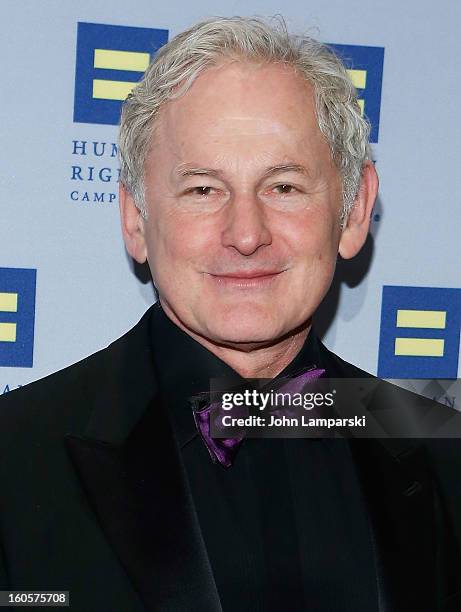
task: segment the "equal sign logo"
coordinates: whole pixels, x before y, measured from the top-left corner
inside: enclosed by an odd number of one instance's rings
[[[98,69],[128,71],[143,73],[147,68],[150,62],[150,55],[146,53],[123,51],[100,49],[94,49],[94,68]],[[124,101],[135,85],[136,82],[112,80],[106,79],[93,79],[93,99],[114,100]]]
[[[36,279],[36,269],[0,268],[0,366],[7,367],[32,367],[33,363],[35,309]]]
[[[18,294],[11,292],[0,292],[0,313],[16,313],[18,309]],[[13,322],[0,322],[0,342],[16,342],[17,323]]]
[[[383,290],[378,368],[378,376],[385,378],[418,378],[451,379],[457,377],[460,339],[461,305],[461,289],[385,286]]]
[[[147,68],[153,55],[168,39],[168,30],[87,23],[78,23],[75,80],[74,122],[118,125],[121,105]]]
[[[409,310],[397,309],[396,328],[426,329],[441,330],[446,329],[446,311],[426,310]],[[442,338],[426,338],[396,337],[395,342],[394,354],[400,356],[444,357],[445,340]]]
[[[342,61],[345,65],[352,82],[358,91],[359,103],[362,113],[366,115],[371,125],[370,141],[373,143],[378,143],[383,72],[384,58],[384,48],[367,46],[335,44],[328,45]]]

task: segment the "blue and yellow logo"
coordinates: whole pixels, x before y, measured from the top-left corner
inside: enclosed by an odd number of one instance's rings
[[[32,367],[33,363],[35,305],[36,281],[36,269],[0,268],[0,366],[7,367]]]
[[[378,376],[385,378],[397,378],[406,379],[411,378],[452,379],[457,377],[460,341],[461,313],[461,289],[449,288],[433,288],[394,286],[383,286],[378,372]]]
[[[75,81],[74,122],[118,125],[121,105],[148,66],[152,55],[168,41],[168,30],[87,23],[80,22],[78,26]]]
[[[384,56],[384,48],[378,47],[333,44],[328,45],[343,62],[348,70],[349,75],[359,94],[359,102],[362,112],[370,120],[371,128],[370,141],[373,143],[378,143],[382,84]]]

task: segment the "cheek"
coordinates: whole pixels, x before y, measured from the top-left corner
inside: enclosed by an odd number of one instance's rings
[[[322,214],[317,211],[315,215],[308,213],[301,218],[290,220],[290,224],[285,224],[284,231],[286,238],[290,245],[290,249],[297,259],[311,265],[326,265],[332,259],[336,260],[339,242],[340,231],[339,230],[339,221],[335,222],[333,215],[328,212]]]
[[[183,277],[195,269],[200,268],[200,263],[210,251],[210,233],[206,231],[206,224],[197,219],[192,219],[179,215],[159,216],[152,220],[146,233],[149,263],[156,276],[169,276],[173,270],[175,278]]]

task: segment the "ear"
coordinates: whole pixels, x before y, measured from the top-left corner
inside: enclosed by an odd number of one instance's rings
[[[144,228],[144,220],[139,210],[136,206],[132,194],[128,191],[124,185],[120,183],[119,192],[120,213],[121,219],[122,232],[127,251],[138,263],[143,264],[147,258],[147,253]]]
[[[377,194],[379,181],[377,175],[374,165],[371,161],[367,161],[363,167],[360,187],[352,208],[347,218],[346,223],[343,229],[339,245],[339,252],[342,258],[349,259],[353,257],[360,251],[366,240],[368,233],[371,219],[371,215]]]

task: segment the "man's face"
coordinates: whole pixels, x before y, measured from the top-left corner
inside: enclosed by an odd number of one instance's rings
[[[148,218],[143,225],[149,264],[163,307],[173,320],[213,343],[245,346],[269,343],[291,332],[310,318],[326,293],[333,276],[340,236],[341,183],[339,173],[332,161],[329,148],[319,129],[315,113],[313,88],[290,68],[274,64],[267,65],[233,62],[205,71],[184,96],[165,105],[161,110],[145,168],[145,183]]]

